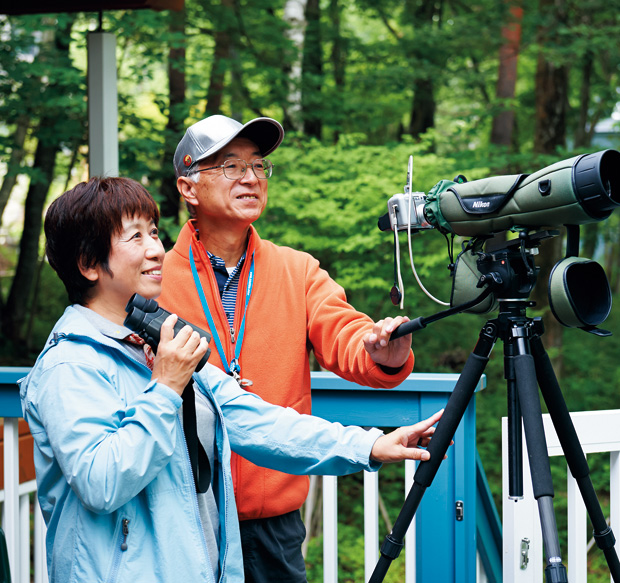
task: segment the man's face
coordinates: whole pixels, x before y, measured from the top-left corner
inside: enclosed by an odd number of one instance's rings
[[[257,178],[251,166],[254,161],[262,158],[260,151],[253,142],[245,138],[236,138],[220,151],[215,158],[199,163],[198,169],[218,166],[231,159],[238,159],[243,160],[248,164],[244,176],[236,180],[231,180],[225,176],[222,168],[217,168],[198,173],[198,183],[188,182],[195,196],[195,207],[197,219],[206,218],[213,224],[231,225],[247,227],[260,217],[267,203],[268,198],[267,191],[267,180]]]

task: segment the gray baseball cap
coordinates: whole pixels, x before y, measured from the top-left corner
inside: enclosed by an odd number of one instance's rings
[[[174,157],[174,164],[176,177],[188,175],[198,162],[216,153],[235,138],[242,137],[249,139],[257,145],[262,155],[266,156],[278,147],[284,136],[284,131],[280,123],[273,119],[265,117],[260,117],[243,124],[231,118],[221,115],[213,115],[194,124],[187,129],[176,149]]]

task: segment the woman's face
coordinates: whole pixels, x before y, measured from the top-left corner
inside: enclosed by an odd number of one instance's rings
[[[152,218],[141,216],[124,216],[121,231],[113,236],[108,263],[108,271],[99,265],[84,271],[84,275],[96,283],[89,300],[87,306],[112,321],[122,324],[126,315],[125,306],[133,294],[137,293],[148,299],[156,298],[160,295],[162,276],[161,271],[165,252],[158,235],[158,230]]]

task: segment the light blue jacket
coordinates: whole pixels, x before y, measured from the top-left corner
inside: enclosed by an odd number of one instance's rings
[[[51,583],[121,582],[140,583],[213,582],[213,572],[207,553],[184,436],[177,413],[183,400],[167,386],[150,380],[151,371],[124,351],[119,343],[102,335],[76,310],[69,306],[58,322],[29,375],[19,383],[24,414],[35,440],[35,462],[39,500],[47,527],[47,563]],[[242,391],[234,380],[209,363],[194,379],[201,392],[215,404],[218,417],[215,434],[219,473],[214,478],[221,527],[220,548],[221,583],[243,583],[243,568],[237,517],[230,471],[230,447],[255,463],[291,473],[344,474],[366,469],[376,470],[380,464],[369,462],[370,449],[381,432],[345,427],[265,403],[258,396]]]

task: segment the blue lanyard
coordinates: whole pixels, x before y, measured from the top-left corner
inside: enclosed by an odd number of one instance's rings
[[[227,373],[233,375],[238,381],[240,378],[240,371],[239,358],[243,340],[247,310],[253,286],[254,266],[254,253],[252,256],[246,291],[244,314],[235,343],[234,356],[230,363],[227,362],[225,353],[216,327],[213,320],[198,274],[193,256],[193,250],[190,242],[189,257],[192,274],[194,281],[202,306],[204,312],[217,348],[222,363]]]

